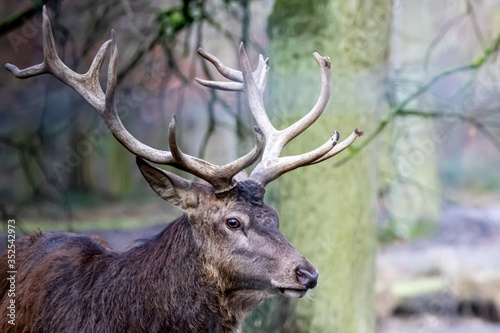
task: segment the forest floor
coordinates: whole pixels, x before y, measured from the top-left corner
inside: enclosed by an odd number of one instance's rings
[[[491,323],[475,318],[470,318],[450,317],[430,315],[405,318],[400,318],[394,317],[387,320],[381,328],[376,332],[383,333],[496,333],[500,332],[500,326],[497,324]]]
[[[500,198],[497,194],[492,196],[467,198],[465,205],[460,199],[446,202],[442,206],[440,220],[436,231],[433,235],[406,243],[380,247],[377,259],[377,270],[378,286],[377,310],[379,317],[378,333],[487,333],[500,332]],[[386,290],[392,290],[392,295],[383,294],[384,285]]]

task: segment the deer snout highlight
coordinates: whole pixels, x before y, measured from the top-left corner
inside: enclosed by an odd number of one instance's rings
[[[317,282],[319,274],[317,269],[312,266],[308,261],[306,264],[300,265],[295,269],[296,276],[297,282],[304,286],[305,288],[310,289],[314,288],[317,284]]]

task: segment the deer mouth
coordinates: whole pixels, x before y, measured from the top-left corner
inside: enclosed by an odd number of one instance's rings
[[[271,283],[272,287],[281,294],[293,298],[302,298],[306,294],[309,289],[310,288],[304,287],[306,286],[302,287],[299,285],[284,285],[272,279]]]
[[[286,296],[293,298],[302,298],[307,293],[308,289],[303,288],[305,289],[286,288],[278,288],[278,291]]]

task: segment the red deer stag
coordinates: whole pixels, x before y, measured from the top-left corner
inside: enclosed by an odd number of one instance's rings
[[[72,332],[240,332],[244,318],[265,299],[277,293],[292,297],[302,297],[317,284],[318,272],[308,260],[301,256],[280,232],[277,212],[263,203],[264,186],[286,172],[326,160],[348,147],[361,133],[356,130],[345,140],[337,145],[338,133],[317,149],[297,156],[280,157],[282,148],[312,124],[322,114],[330,95],[330,63],[328,58],[313,54],[321,70],[322,87],[318,102],[307,115],[286,129],[276,130],[267,117],[263,104],[263,95],[269,63],[260,56],[258,65],[253,74],[244,47],[240,46],[240,71],[228,68],[216,57],[199,48],[198,53],[213,64],[219,72],[232,82],[215,82],[196,79],[202,85],[216,89],[245,92],[256,123],[256,145],[248,154],[224,166],[215,165],[182,152],[176,142],[176,118],[172,119],[169,128],[169,151],[158,150],[141,143],[126,130],[118,117],[114,99],[116,86],[117,50],[114,31],[98,52],[88,72],[80,75],[69,69],[58,57],[46,8],[43,12],[43,63],[21,70],[8,63],[5,67],[18,78],[27,78],[46,73],[51,74],[76,91],[97,110],[116,139],[136,157],[139,169],[151,187],[160,197],[184,211],[184,215],[168,224],[162,232],[123,253],[115,251],[102,239],[62,232],[40,232],[17,240],[16,315],[15,327],[9,324],[6,314],[8,304],[7,253],[1,258],[0,269],[0,332],[68,333]],[[208,182],[197,183],[150,165],[143,160],[184,170]],[[110,54],[106,91],[101,90],[99,72],[109,50]],[[262,158],[248,177],[242,171],[254,163],[262,154]]]

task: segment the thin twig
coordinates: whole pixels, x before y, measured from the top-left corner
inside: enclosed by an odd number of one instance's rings
[[[24,22],[32,17],[38,13],[42,11],[42,7],[51,0],[38,0],[30,7],[23,11],[19,13],[13,15],[4,21],[0,23],[0,36],[1,36],[24,24]]]
[[[443,111],[430,111],[408,110],[399,110],[397,113],[398,116],[417,116],[425,118],[456,118],[468,123],[473,126],[485,136],[500,153],[500,139],[495,136],[484,124],[475,117],[468,115],[460,113],[449,112]]]
[[[476,70],[482,67],[493,54],[497,52],[500,46],[500,33],[494,41],[491,47],[485,49],[481,57],[480,57],[473,63],[453,69],[445,71],[434,77],[429,82],[422,86],[404,100],[394,107],[390,108],[386,116],[382,119],[380,121],[377,127],[359,144],[355,146],[351,146],[347,151],[347,156],[332,165],[337,167],[342,165],[357,155],[363,149],[367,146],[386,128],[389,123],[391,123],[401,110],[405,109],[407,105],[420,96],[425,93],[434,85],[442,79],[449,76],[459,73],[472,70]]]

